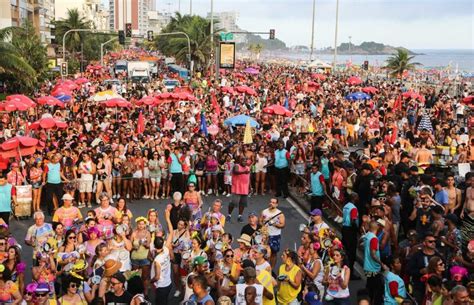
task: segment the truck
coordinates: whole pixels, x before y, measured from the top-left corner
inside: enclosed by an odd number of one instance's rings
[[[185,80],[189,80],[189,70],[185,68],[175,64],[170,64],[172,65],[168,65],[168,69],[170,72],[178,74],[180,78],[184,79]]]
[[[127,72],[127,61],[125,60],[118,60],[115,64],[114,69],[115,75],[122,74],[123,72]]]
[[[151,73],[150,72],[150,66],[149,62],[145,61],[132,61],[128,62],[128,75],[129,79],[133,82],[143,83],[144,82],[149,82],[150,80]]]
[[[174,57],[166,57],[164,61],[165,63],[165,65],[169,65],[177,63],[176,62],[176,61]]]

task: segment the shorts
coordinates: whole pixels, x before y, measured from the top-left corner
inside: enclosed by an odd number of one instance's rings
[[[303,163],[299,163],[295,165],[295,174],[298,175],[304,175],[305,173],[305,164]]]
[[[113,169],[112,172],[112,177],[120,177],[120,171],[118,170]]]
[[[174,261],[173,259],[172,263],[177,265],[181,265],[182,260],[182,256],[181,253],[177,252],[175,252],[174,255]]]
[[[140,267],[150,265],[150,261],[147,259],[138,259],[136,260],[132,259],[131,261],[131,265]]]
[[[144,168],[143,174],[143,178],[147,179],[150,178],[150,172],[148,168]]]
[[[276,253],[280,251],[281,241],[281,235],[277,235],[275,236],[269,236],[269,245],[272,252],[272,253]]]
[[[206,171],[205,175],[208,176],[216,176],[217,174],[217,170],[215,171]]]
[[[161,176],[159,177],[150,177],[151,182],[154,183],[158,183],[158,185],[161,181]]]
[[[237,203],[237,199],[238,201],[238,206],[241,207],[247,207],[248,203],[248,195],[246,195],[232,194],[232,199],[229,205],[229,206],[233,208]]]
[[[79,183],[79,192],[82,193],[91,193],[93,189],[93,180],[80,180]]]
[[[143,177],[143,174],[141,170],[138,170],[140,171],[136,171],[133,175],[133,178],[135,178],[139,179]]]
[[[32,189],[40,189],[42,185],[41,181],[37,182],[32,183]]]
[[[227,185],[232,185],[232,175],[225,175],[224,178],[224,184]]]

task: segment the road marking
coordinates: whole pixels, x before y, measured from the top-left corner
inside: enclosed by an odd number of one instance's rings
[[[304,220],[307,220],[309,216],[309,214],[305,213],[298,204],[297,205],[295,201],[289,197],[286,198],[286,199],[295,210],[301,215]]]

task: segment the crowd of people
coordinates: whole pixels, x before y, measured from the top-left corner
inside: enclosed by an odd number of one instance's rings
[[[426,84],[410,90],[400,80],[361,78],[345,74],[316,73],[298,67],[240,62],[236,71],[222,71],[219,81],[197,72],[190,81],[181,79],[161,65],[159,74],[148,83],[132,83],[120,74],[117,82],[111,82],[114,58],[107,58],[108,67],[90,66],[79,81],[46,81],[31,99],[38,100],[59,91],[67,99],[63,104],[31,105],[24,111],[12,111],[4,107],[0,130],[1,143],[25,137],[40,139],[35,150],[5,157],[6,147],[0,145],[0,302],[16,304],[168,304],[181,303],[210,305],[214,304],[351,305],[351,294],[359,304],[441,304],[474,304],[474,174],[461,172],[474,161],[474,143],[468,106],[462,103],[472,90],[464,83],[456,97]],[[306,194],[310,213],[308,223],[300,226],[300,241],[295,249],[286,248],[295,241],[281,240],[287,220],[278,205],[291,194]],[[17,186],[31,185],[31,214],[35,223],[27,230],[23,247],[11,235],[10,219],[24,202],[17,199]],[[144,215],[134,215],[127,203],[144,200],[157,203],[157,207]],[[268,206],[257,212],[245,212],[255,196],[269,195]],[[98,99],[106,89],[130,102],[120,106]],[[164,99],[158,97],[167,92],[163,78],[178,78],[182,84]],[[32,128],[34,121],[46,119],[67,123],[53,127]],[[243,225],[239,236],[232,236],[225,227],[232,221]],[[143,55],[141,50],[126,50],[119,55],[130,60]],[[351,291],[350,282],[366,280],[366,289]],[[25,246],[34,249],[32,258],[21,254]],[[209,210],[203,208],[205,197],[213,202]],[[239,73],[251,65],[258,73]],[[158,200],[166,200],[166,208],[158,208]],[[193,98],[180,99],[179,93],[191,94]],[[232,121],[237,114],[245,116],[243,121]],[[356,263],[361,265],[364,274],[357,273]],[[26,269],[31,269],[31,279],[25,277]]]

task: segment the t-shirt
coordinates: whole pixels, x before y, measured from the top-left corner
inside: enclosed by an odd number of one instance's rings
[[[72,206],[67,208],[63,206],[58,209],[54,214],[52,221],[55,222],[59,222],[63,224],[67,229],[71,228],[73,224],[75,219],[79,219],[83,217],[80,211],[77,207]]]
[[[29,228],[26,235],[25,240],[34,242],[33,243],[34,250],[33,252],[33,256],[35,256],[38,251],[41,251],[41,247],[48,241],[48,239],[54,235],[54,231],[51,224],[47,223],[44,223],[41,227],[36,226],[35,224],[29,227]]]
[[[255,230],[250,224],[246,224],[246,225],[242,227],[241,231],[241,235],[244,234],[246,234],[250,236],[254,236],[252,235],[261,228],[261,225],[257,224],[257,226]]]
[[[127,291],[125,291],[121,296],[117,296],[113,293],[111,292],[107,292],[105,295],[105,304],[108,305],[128,305],[130,304],[132,299],[132,295]]]

